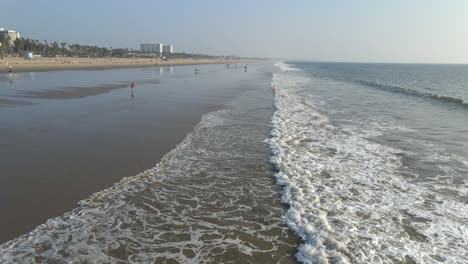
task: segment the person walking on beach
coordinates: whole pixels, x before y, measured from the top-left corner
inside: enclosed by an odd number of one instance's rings
[[[12,67],[10,64],[9,69],[9,74],[11,77],[12,73]]]

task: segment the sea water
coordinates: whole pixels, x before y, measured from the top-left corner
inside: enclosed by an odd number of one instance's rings
[[[273,77],[276,111],[272,119],[273,129],[270,145],[274,155],[271,160],[277,166],[276,180],[282,188],[282,200],[291,206],[285,216],[285,221],[303,240],[296,255],[299,261],[309,263],[468,263],[468,65],[420,65],[320,63],[292,62],[275,64],[281,69]]]
[[[419,65],[323,63],[289,62],[276,64],[276,68],[248,69],[256,72],[256,77],[234,84],[241,92],[222,109],[206,114],[192,132],[155,167],[129,177],[79,203],[78,207],[59,217],[53,218],[26,234],[0,245],[0,263],[74,263],[292,263],[296,261],[310,263],[468,263],[468,106],[468,67],[461,65]]]

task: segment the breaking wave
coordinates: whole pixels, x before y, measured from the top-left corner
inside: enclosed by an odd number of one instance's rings
[[[406,88],[395,86],[380,84],[372,82],[364,81],[358,81],[358,83],[384,91],[403,94],[423,98],[427,98],[434,99],[439,101],[452,103],[468,107],[468,101],[456,97],[445,95],[436,94],[430,93],[422,92]]]

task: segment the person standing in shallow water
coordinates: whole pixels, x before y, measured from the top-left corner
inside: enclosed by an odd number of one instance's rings
[[[12,68],[10,64],[9,69],[9,78],[10,80],[9,81],[11,85],[13,83],[12,72]]]

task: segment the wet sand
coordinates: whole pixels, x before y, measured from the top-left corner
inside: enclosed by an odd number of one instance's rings
[[[23,75],[22,79],[15,79],[11,84],[6,76],[0,76],[0,97],[5,105],[0,113],[0,207],[0,244],[27,232],[36,226],[75,207],[78,202],[93,193],[108,187],[126,176],[134,175],[155,165],[167,152],[175,147],[197,124],[203,114],[222,108],[227,101],[240,91],[233,88],[232,73],[224,73],[217,79],[215,72],[225,71],[224,65],[207,66],[202,67],[202,74],[193,76],[193,67],[186,67],[156,70],[148,68],[123,69],[100,71],[48,72]],[[135,99],[130,97],[129,80],[136,80]],[[109,84],[109,79],[115,80],[115,84]],[[25,101],[26,105],[17,101]]]
[[[30,60],[17,57],[4,57],[0,62],[0,73],[8,73],[9,66],[12,66],[14,73],[19,72],[33,72],[46,71],[69,70],[94,70],[118,68],[145,67],[164,66],[211,64],[230,64],[250,62],[254,60],[235,60],[213,59],[202,59],[198,60],[190,59],[181,59],[167,60],[139,58],[138,59],[124,58],[43,58],[35,60]]]
[[[38,91],[26,91],[23,96],[31,98],[54,99],[62,100],[66,99],[79,98],[91,96],[95,96],[101,94],[110,92],[116,89],[124,88],[129,86],[129,84],[105,84],[101,85],[88,87],[63,87],[58,89],[54,89]]]
[[[35,207],[36,214],[45,208],[62,205],[70,193],[94,189],[97,183],[104,185],[59,217],[49,219],[31,232],[0,245],[0,262],[87,263],[296,263],[294,255],[300,239],[292,234],[282,219],[284,210],[280,202],[279,188],[273,180],[274,168],[269,162],[271,152],[265,140],[271,134],[270,120],[274,111],[270,83],[271,69],[245,71],[218,66],[201,67],[200,74],[186,74],[194,68],[170,69],[148,84],[136,83],[134,99],[128,98],[128,89],[117,89],[94,96],[66,99],[30,98],[39,102],[36,111],[47,101],[45,116],[32,114],[32,118],[23,118],[21,123],[34,130],[34,134],[56,135],[45,144],[43,135],[28,141],[28,156],[33,150],[48,151],[33,159],[42,163],[31,170],[31,162],[24,160],[19,163],[27,163],[31,174],[23,179],[26,186],[10,187],[19,191],[28,190],[21,195]],[[143,68],[125,71],[107,72],[123,81],[130,75],[139,80],[144,80],[153,73]],[[170,145],[175,141],[180,141],[156,166],[147,165],[142,159],[152,160],[161,147]],[[55,113],[66,105],[71,108],[66,115]],[[36,121],[49,122],[47,126],[28,125]],[[96,76],[104,83],[106,72],[99,72]],[[89,80],[90,72],[74,79]],[[77,87],[98,87],[87,83],[82,83]],[[137,173],[126,170],[135,165]],[[121,171],[127,178],[116,178]],[[1,226],[17,226],[3,222]],[[50,196],[47,201],[40,201],[45,196]],[[180,134],[184,139],[174,141]],[[10,195],[9,200],[19,204]],[[194,128],[187,124],[198,123]],[[34,79],[40,81],[40,75]]]
[[[20,105],[24,105],[31,104],[31,103],[23,101],[18,100],[14,100],[8,99],[0,98],[0,107],[3,106]]]

